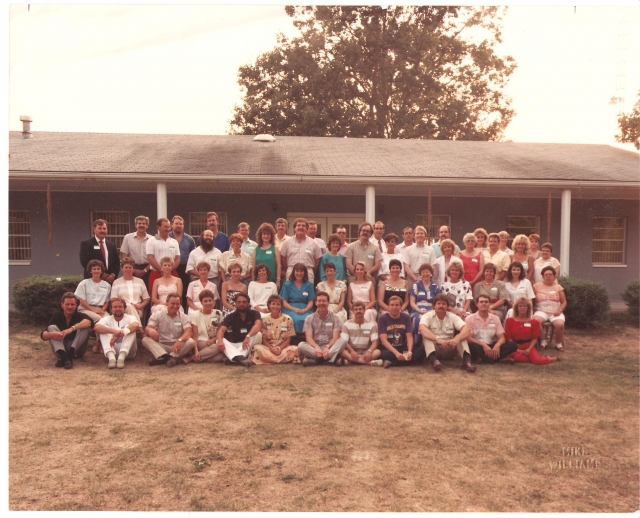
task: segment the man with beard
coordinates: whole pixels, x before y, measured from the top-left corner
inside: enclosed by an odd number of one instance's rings
[[[438,234],[439,240],[435,243],[431,245],[432,248],[435,254],[436,259],[442,256],[442,253],[440,249],[440,243],[446,239],[451,239],[451,230],[449,226],[444,225],[439,228]],[[460,251],[458,244],[455,247],[454,255],[457,256]]]
[[[41,333],[41,340],[48,340],[54,353],[59,358],[54,366],[71,369],[73,365],[72,359],[82,357],[86,350],[90,333],[95,323],[90,317],[77,311],[79,303],[77,297],[71,292],[65,292],[62,296],[60,305],[61,309],[53,315],[46,330]]]
[[[219,275],[218,263],[222,253],[214,245],[215,243],[213,231],[206,229],[200,236],[199,240],[200,246],[194,249],[189,255],[186,269],[187,273],[197,277],[196,265],[201,262],[207,262],[210,266],[210,270],[208,276],[209,281],[215,284],[220,294]]]
[[[174,367],[178,361],[193,349],[195,342],[192,338],[192,326],[189,318],[184,312],[180,311],[180,298],[176,293],[168,294],[166,301],[167,307],[166,311],[157,311],[152,314],[145,329],[146,337],[142,339],[142,344],[155,358],[148,363],[151,366],[167,363],[167,367]]]
[[[217,339],[218,350],[223,351],[227,359],[224,364],[240,364],[249,368],[253,363],[249,357],[253,347],[262,341],[261,329],[262,325],[261,317],[259,312],[249,308],[250,300],[246,293],[239,292],[235,298],[236,310],[226,316],[218,330]]]
[[[136,332],[141,324],[131,315],[125,313],[126,303],[122,298],[116,297],[111,300],[111,315],[104,317],[98,321],[95,326],[95,331],[99,335],[103,350],[105,355],[108,360],[108,369],[116,368],[123,369],[125,365],[125,359],[135,357],[137,351],[136,336]]]
[[[218,216],[216,212],[211,211],[207,213],[206,218],[206,224],[208,229],[213,233],[214,239],[214,246],[222,253],[229,250],[230,246],[228,235],[218,230]],[[200,245],[199,238],[195,245]]]

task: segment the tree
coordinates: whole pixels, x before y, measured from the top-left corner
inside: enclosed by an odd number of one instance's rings
[[[233,134],[259,134],[351,137],[499,140],[514,114],[509,99],[501,93],[516,65],[512,56],[499,57],[494,48],[501,41],[500,22],[504,9],[495,7],[483,8],[439,6],[396,6],[385,9],[378,7],[318,6],[288,7],[286,11],[301,34],[290,41],[280,33],[277,47],[257,58],[255,64],[239,67],[239,85],[245,90],[242,106],[236,106],[230,129]]]
[[[627,114],[621,113],[618,118],[618,122],[620,130],[620,134],[615,135],[616,141],[623,143],[633,143],[636,149],[640,150],[640,90],[638,93],[638,99],[631,113]]]

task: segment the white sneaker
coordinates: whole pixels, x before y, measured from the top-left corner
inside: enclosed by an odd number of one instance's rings
[[[125,363],[126,355],[120,354],[117,360],[116,366],[118,369],[122,369],[125,367]]]
[[[562,343],[557,343],[556,346],[555,346],[558,351],[564,351],[564,347]]]
[[[542,340],[540,343],[540,345],[541,349],[545,349],[548,344],[547,340]]]
[[[369,363],[369,365],[373,366],[377,366],[382,367],[383,365],[383,360],[379,359],[375,360],[371,360]]]
[[[108,367],[109,369],[113,369],[116,368],[116,359],[114,356],[110,356],[109,358]]]

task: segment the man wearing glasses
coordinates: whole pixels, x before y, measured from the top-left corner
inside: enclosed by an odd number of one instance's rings
[[[381,264],[382,255],[378,247],[369,241],[372,234],[372,225],[366,221],[360,224],[358,231],[359,240],[348,245],[344,255],[345,256],[349,282],[355,281],[354,268],[356,263],[363,262],[371,279],[375,281],[377,273]]]

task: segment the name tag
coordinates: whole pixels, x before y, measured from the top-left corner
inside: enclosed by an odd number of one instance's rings
[[[370,334],[371,330],[369,329],[362,329],[363,334]]]
[[[495,323],[493,322],[488,322],[488,325],[491,326],[495,326]]]
[[[218,260],[215,258],[210,258],[210,262],[214,263],[215,262]]]
[[[360,288],[361,290],[365,290],[368,291],[369,287],[367,286],[361,286]]]
[[[106,286],[102,286],[102,285],[98,287],[101,289],[107,289],[107,288]],[[553,293],[555,293],[555,291],[550,292]]]
[[[287,325],[286,324],[282,324],[280,327],[280,331],[282,332],[286,332],[288,329]]]
[[[306,291],[302,293],[304,296],[308,296],[308,291],[307,293]]]
[[[310,248],[306,248],[305,250],[307,253],[311,253],[311,249]]]
[[[424,291],[420,291],[419,290],[418,295],[424,296],[425,294],[425,292]]]
[[[333,327],[333,323],[329,322],[326,322],[324,325],[328,327]]]
[[[497,287],[493,287],[492,286],[491,291],[497,291]]]
[[[523,286],[519,286],[519,289],[524,290],[526,290],[526,288],[523,284]]]
[[[169,245],[169,249],[171,250],[175,250],[175,247],[173,245]]]
[[[100,248],[100,246],[98,245],[94,245],[94,249],[97,250],[101,249]]]
[[[472,258],[472,262],[476,262],[477,264],[478,260],[479,259],[474,258]]]
[[[271,250],[267,250],[266,253],[268,255],[270,255],[274,252]]]
[[[174,321],[174,326],[182,326],[182,325],[181,321],[177,320],[179,321]]]
[[[271,286],[267,286],[266,285],[265,290],[270,290],[273,288]]]
[[[248,328],[241,328],[240,331],[240,333],[246,333],[248,332],[247,329]]]
[[[526,327],[531,327],[531,323],[529,322],[527,322],[523,324],[525,328]]]
[[[374,258],[374,254],[368,254],[368,256],[367,256],[369,259],[373,259]]]
[[[450,327],[445,327],[445,332],[449,333],[453,332],[453,329]]]
[[[556,292],[556,290],[549,290],[550,295],[551,294],[555,294]]]
[[[420,255],[429,255],[428,252],[424,251],[420,253],[422,254]]]

